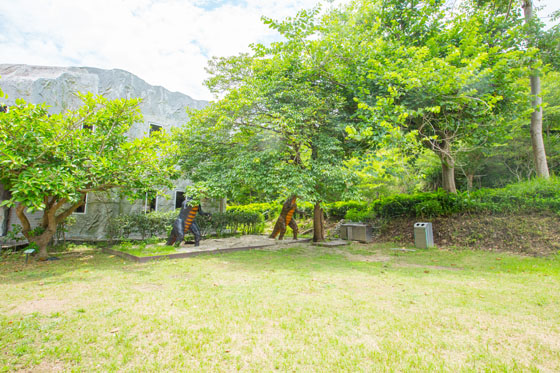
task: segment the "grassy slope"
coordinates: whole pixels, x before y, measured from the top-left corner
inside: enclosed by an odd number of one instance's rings
[[[3,257],[0,268],[0,370],[28,369],[32,370],[123,371],[185,370],[206,371],[242,370],[351,371],[473,371],[560,370],[560,258],[533,258],[483,252],[434,250],[400,253],[390,250],[390,246],[355,245],[351,248],[333,249],[302,246],[280,251],[256,251],[143,264],[135,264],[88,249],[60,256],[63,260],[29,265],[24,269],[22,255]]]
[[[468,247],[478,249],[517,252],[538,256],[543,255],[545,256],[558,253],[560,249],[560,214],[545,212],[524,214],[486,215],[482,214],[462,215],[457,214],[451,216],[428,219],[414,218],[395,218],[385,224],[379,238],[381,240],[397,239],[406,244],[414,243],[413,226],[416,221],[430,221],[433,225],[434,242],[440,246]]]

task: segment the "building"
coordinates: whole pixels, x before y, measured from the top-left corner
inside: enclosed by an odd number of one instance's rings
[[[177,92],[171,92],[160,86],[152,86],[133,74],[123,70],[107,70],[85,67],[54,67],[0,64],[0,87],[8,97],[2,101],[9,107],[18,98],[22,98],[28,102],[36,104],[46,103],[52,113],[75,108],[82,104],[75,92],[100,94],[110,99],[123,98],[143,98],[140,107],[145,123],[135,123],[129,132],[131,138],[146,136],[155,131],[182,125],[188,120],[186,108],[203,108],[208,103]],[[148,196],[143,200],[132,204],[123,198],[119,198],[115,193],[91,193],[87,195],[86,204],[73,214],[77,222],[69,228],[66,238],[80,240],[98,240],[106,238],[107,224],[110,217],[136,212],[146,212],[154,210],[165,211],[181,206],[188,180],[179,180],[173,189],[165,196],[154,198]],[[2,207],[0,213],[0,235],[5,235],[13,224],[19,224],[19,220],[15,214],[15,210]],[[224,211],[226,204],[222,201],[207,201],[202,207],[209,211]],[[31,224],[37,224],[40,214],[28,214]],[[5,192],[0,188],[0,201],[6,197]]]

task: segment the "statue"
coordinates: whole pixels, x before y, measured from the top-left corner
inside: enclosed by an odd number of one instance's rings
[[[296,202],[297,196],[293,196],[289,197],[283,205],[280,215],[269,238],[275,238],[279,234],[278,240],[282,240],[286,231],[288,225],[293,230],[293,236],[294,240],[297,240],[298,227],[292,215],[296,212],[297,206]]]
[[[187,197],[183,203],[179,214],[176,220],[174,221],[172,230],[166,243],[168,245],[176,244],[178,246],[183,241],[185,233],[190,230],[193,234],[195,239],[195,246],[200,246],[201,235],[199,227],[194,220],[197,213],[204,215],[211,215],[210,213],[206,213],[202,211],[200,204],[193,206],[190,205],[193,199],[191,197]]]

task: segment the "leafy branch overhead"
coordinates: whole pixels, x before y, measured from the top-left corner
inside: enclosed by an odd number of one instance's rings
[[[7,207],[15,206],[23,227],[23,234],[29,239],[43,240],[55,233],[56,226],[84,202],[86,193],[108,191],[118,187],[129,198],[143,197],[146,191],[170,186],[170,179],[178,174],[171,155],[175,152],[175,146],[163,131],[141,138],[129,139],[128,132],[131,127],[142,120],[138,107],[139,100],[107,100],[102,96],[80,95],[84,104],[77,110],[51,114],[46,106],[29,104],[20,99],[5,113],[0,114],[0,181],[11,196],[2,203]],[[39,238],[30,234],[30,224],[25,214],[26,210],[43,210],[42,228],[44,232]]]

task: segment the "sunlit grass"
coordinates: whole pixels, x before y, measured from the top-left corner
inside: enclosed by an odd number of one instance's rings
[[[131,242],[127,241],[111,246],[111,249],[119,251],[140,257],[149,256],[163,255],[177,253],[177,247],[164,245],[164,242],[160,240],[156,241],[148,242],[145,241],[137,242]]]
[[[5,255],[0,265],[0,370],[155,371],[268,371],[277,369],[287,371],[560,371],[560,262],[558,257],[535,258],[499,253],[433,250],[409,252],[395,250],[393,245],[356,245],[350,247],[327,248],[302,245],[277,251],[263,250],[136,264],[84,247],[59,255],[60,261],[25,264],[21,254]]]

